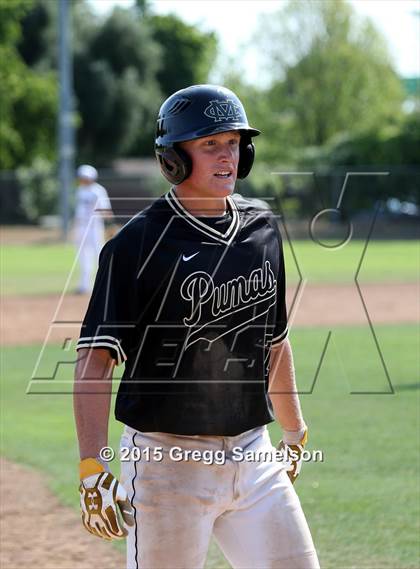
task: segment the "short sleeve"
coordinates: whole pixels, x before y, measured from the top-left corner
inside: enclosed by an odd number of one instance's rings
[[[100,255],[99,265],[92,294],[82,326],[76,350],[83,348],[107,348],[118,365],[125,361],[134,339],[134,332],[136,328],[137,293],[135,264],[128,254],[124,251],[124,247],[115,238],[104,245]]]
[[[277,282],[276,315],[271,346],[279,344],[287,338],[288,334],[287,307],[286,309],[286,282],[283,249],[281,237],[277,227],[276,226],[279,242],[279,268]]]
[[[97,197],[96,210],[104,211],[105,210],[112,210],[111,205],[109,197],[107,192],[105,188],[97,183],[96,191],[97,193]]]

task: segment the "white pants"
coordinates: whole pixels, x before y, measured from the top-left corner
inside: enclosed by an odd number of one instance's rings
[[[212,533],[232,567],[240,569],[318,569],[319,565],[309,529],[296,493],[281,463],[274,460],[242,461],[233,460],[234,453],[240,457],[242,451],[231,453],[235,447],[248,451],[273,451],[267,428],[260,427],[234,437],[182,436],[163,433],[141,433],[126,426],[120,446],[142,451],[141,461],[122,461],[121,479],[135,508],[136,525],[131,530],[127,539],[127,569],[196,569],[204,567]],[[177,448],[192,451],[223,451],[226,460],[225,464],[208,464],[202,461],[186,460],[176,461],[179,456]]]
[[[92,287],[93,273],[97,268],[99,255],[104,243],[104,225],[102,219],[92,218],[87,227],[80,222],[76,223],[74,231],[74,238],[75,244],[78,249],[78,259],[80,268],[80,272],[78,288],[81,292],[90,292]]]

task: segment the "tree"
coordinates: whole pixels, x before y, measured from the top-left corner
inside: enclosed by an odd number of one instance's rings
[[[152,126],[156,103],[161,97],[159,87],[155,78],[159,64],[159,47],[153,39],[147,23],[133,16],[133,11],[116,8],[101,26],[97,27],[89,40],[76,52],[74,63],[75,91],[78,103],[78,110],[81,116],[81,124],[78,134],[80,158],[84,160],[93,160],[97,163],[105,163],[111,159],[127,153],[142,131]]]
[[[403,97],[400,81],[394,69],[383,39],[371,22],[359,19],[350,5],[343,0],[333,2],[290,2],[275,16],[271,15],[262,22],[259,43],[261,52],[265,54],[266,62],[271,70],[271,85],[268,93],[275,116],[271,129],[272,137],[286,122],[289,136],[289,144],[299,148],[310,145],[322,145],[337,133],[367,128],[397,120],[401,115],[401,105]]]
[[[108,163],[110,159],[123,155],[152,155],[156,116],[160,105],[164,98],[174,91],[185,86],[206,81],[216,53],[216,39],[214,34],[202,32],[183,22],[175,16],[154,16],[149,0],[137,0],[132,9],[117,8],[103,20],[95,15],[86,0],[72,0],[72,4],[75,106],[78,116],[78,160],[93,160],[99,165]],[[25,33],[19,43],[20,54],[29,66],[37,71],[56,70],[57,66],[56,48],[57,42],[57,3],[49,0],[34,0],[33,6],[20,20]]]
[[[17,46],[21,37],[21,29],[20,22],[31,5],[25,0],[16,0],[12,3],[0,3],[0,106],[1,110],[0,133],[0,169],[14,169],[20,165],[28,165],[37,157],[52,159],[55,154],[55,128],[57,101],[57,90],[56,79],[53,73],[36,73],[27,67],[18,51]],[[39,129],[33,126],[39,124]]]
[[[154,15],[149,18],[153,36],[162,49],[162,64],[157,76],[158,81],[166,97],[178,90],[194,84],[207,83],[209,73],[216,57],[217,49],[217,40],[214,32],[202,32],[194,26],[187,24],[173,14],[166,15]]]
[[[145,17],[149,15],[151,12],[151,1],[149,0],[135,0],[135,7],[137,11],[140,15],[141,17]]]
[[[25,13],[21,20],[22,33],[18,45],[19,53],[27,65],[38,70],[58,70],[58,22],[59,2],[48,0],[32,0],[32,8]],[[98,20],[86,0],[72,0],[69,4],[69,10],[72,25],[71,36],[71,47],[74,53],[80,52],[91,40],[93,34],[98,26]]]
[[[93,60],[102,60],[107,61],[113,73],[117,76],[121,75],[127,68],[132,67],[136,69],[141,81],[153,81],[160,66],[160,48],[153,39],[153,32],[145,22],[133,17],[133,11],[117,7],[98,29],[90,45],[90,53]]]
[[[162,95],[155,98],[153,107],[147,121],[142,124],[142,128],[130,153],[134,155],[153,155],[153,141],[155,132],[156,118],[161,104],[166,97],[178,90],[194,84],[207,83],[210,70],[215,60],[217,49],[217,42],[215,34],[203,32],[195,27],[185,23],[173,14],[165,15],[152,15],[146,3],[146,7],[142,12],[145,16],[145,20],[150,28],[154,41],[159,45],[161,52],[161,64],[156,76]]]
[[[117,8],[103,20],[94,14],[86,0],[73,0],[71,4],[73,65],[74,71],[75,110],[77,117],[77,161],[93,161],[99,165],[107,164],[112,159],[127,153],[141,132],[153,130],[156,104],[162,98],[156,79],[156,74],[160,64],[160,49],[151,34],[150,26],[143,17],[139,17],[137,8],[127,9]],[[57,69],[57,31],[58,3],[47,0],[36,0],[34,6],[22,19],[22,26],[27,32],[19,44],[20,53],[31,67],[37,71]],[[143,11],[147,10],[147,2],[143,2]]]
[[[47,31],[50,25],[51,17],[48,8],[48,4],[44,2],[37,2],[33,4],[32,9],[28,10],[21,20],[21,35],[18,44],[18,50],[22,58],[28,66],[33,67],[40,61],[45,58],[45,54],[48,53],[49,47],[47,39]]]
[[[344,205],[347,209],[355,211],[363,207],[367,208],[372,206],[377,200],[395,197],[405,201],[410,201],[420,204],[420,191],[418,180],[420,169],[419,159],[420,139],[420,112],[414,112],[403,117],[401,121],[395,125],[380,126],[360,132],[350,133],[333,138],[329,143],[314,151],[302,156],[300,164],[305,168],[322,169],[324,176],[331,178],[335,172],[340,172],[343,180],[346,170],[356,171],[361,169],[365,171],[385,171],[390,174],[384,177],[376,176],[358,178],[357,185],[352,185],[352,190],[347,193]]]

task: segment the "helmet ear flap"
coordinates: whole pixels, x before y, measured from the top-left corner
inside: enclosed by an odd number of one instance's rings
[[[177,185],[184,181],[190,174],[192,169],[192,164],[189,155],[182,149],[178,147],[167,147],[156,152],[162,173],[169,182],[175,185]]]
[[[172,147],[165,147],[157,150],[156,154],[163,174],[168,181],[174,185],[178,185],[188,178],[192,170],[192,162],[188,153],[177,145]],[[253,164],[255,156],[255,147],[250,136],[242,136],[240,143],[240,153],[237,177],[239,179],[244,179],[249,173]]]
[[[237,177],[241,179],[245,178],[249,173],[252,167],[254,161],[255,155],[255,147],[250,137],[242,136],[240,144],[240,154],[238,166],[238,170]]]

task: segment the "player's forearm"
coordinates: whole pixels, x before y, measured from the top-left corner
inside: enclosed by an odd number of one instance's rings
[[[112,377],[114,362],[107,349],[83,349],[78,351],[78,358],[75,371],[74,392],[74,412],[79,443],[80,458],[97,457],[101,448],[107,446],[109,413],[112,389]]]
[[[304,426],[304,422],[303,418],[295,380],[295,375],[292,350],[288,338],[277,347],[272,349],[270,361],[269,390],[269,394],[276,419],[285,431],[298,431]]]

